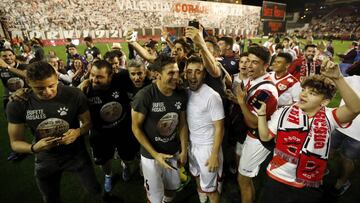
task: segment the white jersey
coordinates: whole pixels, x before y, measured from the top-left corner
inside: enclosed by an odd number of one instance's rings
[[[187,108],[187,120],[190,133],[190,142],[197,144],[213,144],[214,140],[214,127],[213,122],[223,119],[225,117],[224,112],[222,101],[220,95],[206,84],[204,84],[196,91],[189,91],[189,96]]]
[[[267,115],[271,115],[277,109],[278,105],[277,100],[278,102],[278,92],[274,84],[263,84],[257,88],[248,95],[247,96],[249,97],[249,101],[252,101],[260,91],[265,91],[270,94],[270,96],[266,103],[268,107],[267,110]],[[270,81],[274,83],[274,81],[273,81],[268,73],[267,73],[262,76],[253,80],[248,80],[247,84],[245,86],[246,90],[248,91],[253,87],[259,83],[265,81]],[[248,107],[251,112],[252,113],[257,116],[255,109],[252,105],[248,104]]]
[[[352,124],[347,128],[339,128],[338,130],[343,133],[350,137],[359,141],[360,141],[360,116],[358,115],[352,122]],[[354,75],[354,76],[345,77],[345,79],[347,82],[358,95],[360,96],[360,76],[358,76]],[[340,106],[345,104],[344,100],[341,100]]]
[[[275,72],[270,72],[271,79],[273,80],[278,91],[279,96],[278,103],[279,107],[284,106],[290,105],[298,101],[299,101],[299,97],[301,90],[301,85],[299,81],[292,75],[288,73],[288,74],[280,78],[276,78]]]

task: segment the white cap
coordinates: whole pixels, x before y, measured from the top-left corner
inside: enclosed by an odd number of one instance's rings
[[[113,43],[111,49],[122,49],[121,44],[119,43]]]

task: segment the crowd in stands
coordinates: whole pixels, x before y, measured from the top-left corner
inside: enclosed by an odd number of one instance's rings
[[[184,13],[177,13],[173,11],[143,11],[120,8],[116,1],[110,1],[102,0],[98,1],[90,0],[42,0],[34,1],[28,0],[24,1],[18,0],[6,0],[1,3],[1,14],[2,22],[5,24],[8,31],[21,31],[28,30],[41,31],[78,30],[125,30],[129,28],[161,28],[164,24],[173,27],[182,27],[187,25],[188,19],[184,17]],[[253,33],[257,30],[260,23],[259,9],[248,8],[238,12],[243,15],[232,16],[220,15],[197,14],[196,18],[201,19],[203,23],[206,27],[238,30],[245,28]]]
[[[360,38],[360,15],[359,4],[355,3],[352,5],[338,5],[328,6],[318,5],[314,7],[310,6],[304,14],[305,18],[300,20],[300,22],[309,24],[309,26],[306,30],[302,29],[297,33],[298,37],[305,37],[308,32],[312,32],[313,37],[316,39],[331,39],[352,40],[356,40]]]

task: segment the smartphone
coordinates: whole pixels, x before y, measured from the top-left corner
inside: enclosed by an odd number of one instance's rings
[[[270,95],[267,93],[263,91],[261,91],[260,94],[259,93],[256,97],[257,100],[253,103],[255,104],[253,104],[256,109],[260,109],[261,107],[261,103],[258,101],[266,102],[268,99]]]
[[[137,37],[138,33],[137,31],[133,31],[131,35],[131,37],[129,41],[132,42],[133,42],[137,41]]]
[[[199,29],[200,25],[199,27],[199,22],[197,21],[191,20],[193,21],[189,21],[188,24],[188,26],[191,26],[196,28]]]

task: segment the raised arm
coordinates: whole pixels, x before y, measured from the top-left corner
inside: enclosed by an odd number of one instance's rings
[[[237,99],[241,109],[244,116],[244,119],[247,126],[254,129],[257,128],[258,123],[258,119],[257,116],[252,113],[249,109],[246,103],[245,99],[246,95],[246,91],[244,90],[239,86],[237,86],[236,91]]]
[[[258,117],[258,127],[259,137],[261,140],[261,141],[265,142],[269,141],[274,138],[270,135],[270,133],[268,127],[268,125],[266,113],[266,103],[259,101],[261,104],[261,108],[256,110]]]
[[[199,29],[190,26],[186,28],[186,31],[185,36],[191,39],[199,49],[202,58],[204,63],[204,67],[205,67],[207,71],[212,77],[217,78],[221,76],[221,69],[218,65],[218,63],[215,58],[209,50],[206,45],[202,32],[202,27]]]
[[[7,69],[11,72],[23,78],[26,78],[26,70],[22,70],[12,67],[6,63],[3,59],[0,59],[0,68]]]
[[[338,119],[339,123],[344,124],[349,122],[353,120],[360,112],[360,98],[356,93],[347,83],[344,78],[341,74],[338,64],[328,60],[327,60],[323,62],[321,69],[321,74],[327,77],[332,80],[335,84],[345,103],[345,105],[339,107],[336,111],[336,115]]]
[[[151,55],[147,50],[140,45],[137,41],[133,41],[131,40],[131,36],[133,32],[134,31],[128,31],[127,34],[126,38],[128,42],[141,57],[151,63],[154,63],[156,58],[156,56]]]

